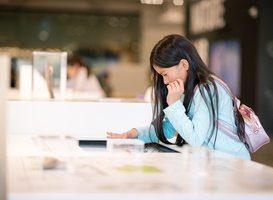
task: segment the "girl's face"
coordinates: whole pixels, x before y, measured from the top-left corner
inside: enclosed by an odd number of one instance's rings
[[[189,66],[189,65],[187,61],[188,60],[182,59],[179,64],[168,68],[162,68],[155,65],[153,66],[156,72],[163,77],[164,82],[165,86],[174,81],[176,81],[176,79],[181,79],[185,85],[187,77],[187,73]]]
[[[78,69],[80,66],[79,64],[75,64],[73,65],[67,65],[67,74],[69,78],[73,78],[76,77]]]

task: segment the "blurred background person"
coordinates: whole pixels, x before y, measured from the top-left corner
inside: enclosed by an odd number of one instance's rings
[[[148,74],[148,86],[145,91],[144,96],[144,101],[148,102],[152,102],[152,101],[154,97],[155,96],[151,93],[153,93],[152,86],[153,75],[151,71],[149,71]]]
[[[112,87],[109,81],[110,75],[108,71],[103,71],[98,75],[98,79],[100,83],[102,88],[104,91],[107,97],[111,97],[112,95],[113,88]]]
[[[106,95],[102,88],[98,79],[96,75],[92,72],[91,68],[86,65],[83,60],[81,56],[77,55],[72,55],[74,56],[69,57],[67,63],[67,79],[68,77],[67,83],[67,87],[72,90],[78,92],[91,92],[99,94],[99,97],[106,97]]]

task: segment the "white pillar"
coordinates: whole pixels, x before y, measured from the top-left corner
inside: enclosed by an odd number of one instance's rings
[[[0,54],[0,199],[6,199],[6,107],[7,95],[9,84],[8,85],[10,78],[10,70],[11,66],[10,57],[8,54]]]

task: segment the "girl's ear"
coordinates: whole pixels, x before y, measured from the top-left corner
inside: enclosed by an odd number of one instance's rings
[[[181,59],[180,61],[180,65],[184,70],[188,70],[189,66],[189,64],[187,60],[185,59]]]

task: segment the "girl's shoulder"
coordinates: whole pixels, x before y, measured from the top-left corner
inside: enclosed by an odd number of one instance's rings
[[[197,85],[195,86],[193,96],[196,97],[200,95],[201,95],[200,89],[202,92],[206,97],[210,94],[209,93],[213,95],[213,96],[217,93],[219,98],[222,99],[229,98],[230,96],[231,95],[227,92],[226,88],[224,88],[222,84],[215,80],[214,83],[216,84],[214,84],[211,82],[209,82],[204,85],[205,84]]]

